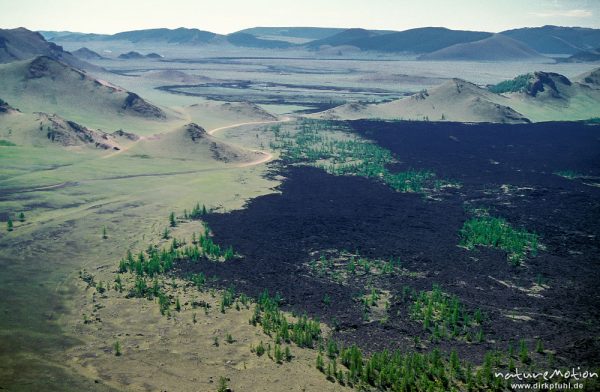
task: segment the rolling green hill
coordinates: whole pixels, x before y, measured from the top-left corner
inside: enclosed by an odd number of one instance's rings
[[[152,129],[161,129],[168,118],[167,113],[134,93],[100,80],[95,79],[84,72],[68,65],[45,56],[41,56],[34,59],[21,61],[0,65],[0,96],[10,100],[12,105],[24,112],[41,112],[56,114],[91,128],[101,128],[108,131],[113,131],[123,128],[134,131],[146,132]]]

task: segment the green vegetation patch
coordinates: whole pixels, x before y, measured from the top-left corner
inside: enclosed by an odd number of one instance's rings
[[[437,179],[433,171],[412,169],[406,171],[394,173],[387,169],[388,165],[396,162],[391,152],[371,142],[349,135],[343,123],[319,120],[303,120],[298,126],[295,133],[283,132],[280,125],[270,128],[276,138],[271,144],[271,148],[283,151],[283,157],[293,162],[304,163],[320,168],[333,175],[354,175],[362,177],[378,179],[397,191],[406,192],[426,193],[440,190],[448,186],[457,187],[458,183]],[[335,137],[322,135],[326,131],[332,135],[336,133]]]
[[[539,247],[538,236],[523,229],[516,229],[511,227],[505,219],[484,215],[467,220],[464,224],[460,232],[461,238],[461,245],[470,250],[479,245],[484,246],[489,246],[501,249],[508,253],[508,260],[517,266],[529,255],[536,256]]]
[[[12,142],[6,140],[0,139],[0,146],[5,147],[11,147],[16,146],[16,144]]]
[[[309,318],[305,315],[298,317],[296,321],[290,321],[279,308],[281,298],[277,294],[272,298],[266,289],[258,298],[253,316],[248,322],[255,326],[260,323],[266,335],[274,337],[277,344],[293,342],[300,347],[304,347],[313,348],[316,342],[322,339],[320,323]]]
[[[481,325],[484,319],[483,314],[479,308],[473,312],[468,311],[458,298],[457,296],[448,294],[442,291],[439,285],[434,284],[431,291],[422,291],[416,292],[405,286],[403,294],[404,299],[410,298],[412,304],[410,310],[411,318],[422,323],[424,328],[432,334],[432,338],[436,341],[444,339],[455,338],[453,339],[463,338],[469,341],[483,342],[484,338]]]
[[[491,92],[499,94],[503,93],[512,92],[518,92],[526,90],[533,75],[528,73],[520,75],[510,80],[506,80],[499,83],[495,85],[488,87]]]

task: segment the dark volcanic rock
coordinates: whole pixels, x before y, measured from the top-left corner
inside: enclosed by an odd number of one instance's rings
[[[534,78],[527,86],[526,93],[534,97],[537,96],[538,93],[546,91],[545,87],[550,88],[550,92],[553,97],[560,98],[561,94],[556,82],[560,85],[560,84],[568,86],[572,84],[568,78],[562,75],[557,73],[538,71],[534,73]]]
[[[129,140],[134,141],[138,140],[141,138],[139,136],[133,133],[124,131],[125,130],[120,129],[112,133],[113,136],[119,137],[123,137]]]
[[[166,117],[165,113],[159,108],[149,103],[143,99],[138,95],[132,92],[128,92],[128,94],[123,103],[122,108],[123,110],[135,112],[146,117],[151,117],[158,118],[162,119]]]
[[[191,124],[186,125],[186,130],[187,134],[191,139],[194,142],[207,136],[208,135],[205,129],[198,125],[194,123],[189,123]]]

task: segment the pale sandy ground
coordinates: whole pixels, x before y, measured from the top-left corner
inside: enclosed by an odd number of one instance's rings
[[[179,298],[183,308],[179,313],[172,306],[171,317],[161,316],[156,300],[125,298],[127,290],[121,293],[111,289],[101,295],[82,280],[78,284],[85,293],[74,305],[76,310],[69,321],[70,333],[86,342],[66,352],[66,364],[83,375],[97,380],[119,389],[137,391],[216,391],[219,377],[230,378],[229,386],[235,391],[336,391],[348,389],[329,381],[314,367],[317,351],[290,346],[294,358],[289,363],[277,364],[265,354],[260,358],[250,350],[260,342],[274,344],[273,340],[262,332],[262,328],[249,325],[254,305],[237,311],[234,306],[223,314],[219,311],[220,293],[200,292],[179,279],[170,291],[173,298]],[[114,280],[117,263],[95,272],[96,279],[106,285]],[[200,228],[198,222],[181,224],[174,234],[182,236]],[[202,307],[192,308],[192,301],[205,301],[211,305],[207,315]],[[113,345],[116,341],[120,342],[123,354],[115,357]],[[133,283],[129,274],[123,274],[125,287],[130,287]],[[227,333],[236,341],[230,344],[226,342]],[[85,324],[83,314],[91,321]],[[216,337],[220,346],[213,345]],[[195,313],[197,322],[192,322]]]

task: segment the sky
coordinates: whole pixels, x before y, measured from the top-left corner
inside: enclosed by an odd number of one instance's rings
[[[575,26],[600,28],[600,0],[277,0],[50,0],[0,0],[0,28],[26,27],[33,30],[69,31],[111,34],[116,32],[160,27],[174,28],[181,27],[196,28],[224,34],[255,26],[310,26],[402,30],[418,27],[439,26],[455,29],[473,30],[497,32],[513,28],[548,25]]]

